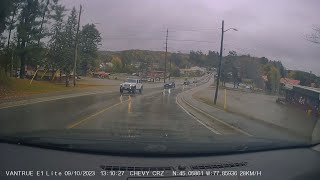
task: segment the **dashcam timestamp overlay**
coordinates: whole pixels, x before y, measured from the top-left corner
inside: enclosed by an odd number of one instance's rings
[[[213,171],[206,170],[184,171],[126,171],[113,171],[109,170],[109,171],[104,170],[100,171],[90,170],[66,170],[62,171],[58,170],[50,170],[52,171],[44,170],[8,170],[0,172],[0,176],[15,177],[88,177],[99,176],[103,177],[108,176],[113,177],[117,176],[138,177],[177,177],[200,176],[262,176],[262,171],[256,170],[245,170],[247,171],[241,170],[236,171],[228,170],[230,171],[222,170],[211,170]]]
[[[200,170],[196,171],[173,171],[172,174],[174,176],[262,176],[262,171],[234,171],[216,170],[212,171],[206,170]]]

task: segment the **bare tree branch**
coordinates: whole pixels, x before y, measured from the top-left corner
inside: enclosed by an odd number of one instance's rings
[[[313,27],[312,29],[318,33],[320,33],[320,27]]]
[[[311,29],[315,32],[311,33],[313,34],[307,35],[306,40],[308,40],[308,41],[316,44],[320,44],[320,26],[316,27],[318,26],[315,26]]]

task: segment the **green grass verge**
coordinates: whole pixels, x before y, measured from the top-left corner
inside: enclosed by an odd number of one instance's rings
[[[64,91],[78,89],[89,87],[91,87],[94,85],[87,85],[79,84],[75,87],[67,87],[66,88],[64,84],[57,84],[46,81],[33,81],[31,85],[30,84],[30,80],[26,79],[9,78],[9,79],[6,84],[2,84],[0,88],[0,99],[3,99],[15,97],[19,97],[31,95],[36,94],[47,93],[60,91]]]

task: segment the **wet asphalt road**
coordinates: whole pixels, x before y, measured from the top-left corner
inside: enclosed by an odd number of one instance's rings
[[[162,88],[145,89],[143,94],[126,94],[120,95],[118,92],[84,96],[57,100],[44,102],[22,106],[13,107],[4,109],[0,109],[0,132],[5,133],[28,132],[42,130],[78,129],[95,130],[102,130],[115,132],[119,132],[123,134],[129,134],[136,133],[140,131],[157,132],[165,133],[166,132],[175,132],[182,136],[211,136],[215,134],[195,120],[180,108],[176,103],[176,97],[178,93],[182,92],[182,87],[176,89],[172,89],[170,94],[167,90],[164,94]]]
[[[48,101],[37,103],[6,108],[0,108],[0,133],[10,133],[31,132],[43,130],[67,130],[72,129],[93,132],[97,131],[102,132],[115,133],[123,135],[130,135],[149,134],[157,136],[169,134],[169,137],[176,138],[180,138],[193,139],[193,137],[201,137],[201,139],[217,137],[219,133],[216,133],[211,129],[220,127],[214,124],[209,127],[196,120],[182,109],[177,103],[177,95],[185,90],[189,89],[194,85],[191,85],[184,89],[180,86],[171,90],[171,93],[160,88],[145,89],[142,94],[125,94],[121,95],[119,92],[108,92]],[[276,139],[282,137],[285,139],[297,139],[297,136],[276,128],[255,122],[242,121],[241,129],[255,136],[262,137],[271,137]],[[238,124],[239,117],[230,117],[230,114],[225,121],[234,124]],[[225,117],[219,117],[219,114],[214,114],[223,120]],[[224,131],[221,135],[228,135]],[[231,135],[239,136],[232,132]],[[215,129],[221,132],[221,129]]]

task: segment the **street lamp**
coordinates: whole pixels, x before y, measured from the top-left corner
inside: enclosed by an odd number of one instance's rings
[[[218,94],[219,83],[221,74],[221,65],[222,59],[223,45],[223,41],[224,33],[230,30],[239,31],[235,28],[230,28],[226,30],[224,30],[224,19],[222,22],[222,27],[221,42],[220,52],[219,65],[218,74],[217,78],[216,89],[214,99],[214,104],[216,105],[217,98]]]

